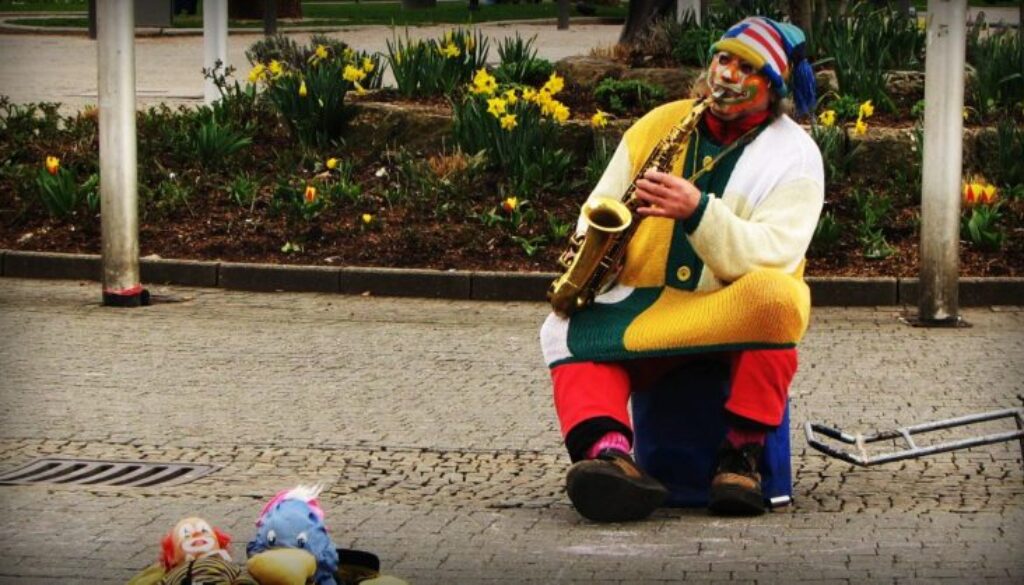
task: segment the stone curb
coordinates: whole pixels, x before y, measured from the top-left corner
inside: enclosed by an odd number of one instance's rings
[[[302,266],[145,258],[140,260],[140,271],[143,283],[220,288],[260,292],[317,292],[387,296],[494,301],[543,301],[548,286],[557,273],[528,273],[356,267]],[[807,277],[813,306],[883,306],[916,305],[919,285],[918,278],[874,277]],[[100,255],[0,250],[0,277],[52,279],[100,280]],[[964,277],[959,280],[959,306],[1024,305],[1024,277]]]

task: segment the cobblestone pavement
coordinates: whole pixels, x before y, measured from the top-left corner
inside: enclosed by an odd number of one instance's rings
[[[260,505],[277,490],[299,483],[324,482],[327,520],[339,545],[375,551],[388,571],[417,583],[660,583],[681,581],[783,583],[1021,583],[1024,579],[1024,478],[1019,444],[1005,443],[870,468],[856,468],[807,449],[799,427],[807,419],[862,432],[1019,405],[1024,388],[1024,309],[1008,307],[964,311],[972,327],[953,330],[917,329],[900,322],[897,308],[815,309],[793,392],[795,505],[755,519],[714,519],[701,510],[661,510],[645,523],[600,526],[580,521],[561,490],[568,459],[562,451],[535,334],[546,308],[536,303],[502,304],[299,294],[253,294],[213,289],[153,288],[171,301],[132,311],[99,307],[98,284],[0,278],[0,472],[42,455],[213,463],[224,467],[190,484],[160,488],[0,487],[0,584],[121,583],[156,557],[159,537],[180,517],[198,512],[235,536],[234,550],[240,559]],[[1006,420],[982,431],[1013,428]]]

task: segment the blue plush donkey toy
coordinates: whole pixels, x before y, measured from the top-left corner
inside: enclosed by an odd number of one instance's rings
[[[328,533],[323,519],[324,513],[316,499],[323,486],[299,486],[293,489],[280,492],[264,506],[257,523],[257,534],[247,545],[247,554],[251,557],[265,551],[281,548],[301,549],[311,554],[316,560],[315,585],[337,585],[335,577],[339,562],[337,550]]]

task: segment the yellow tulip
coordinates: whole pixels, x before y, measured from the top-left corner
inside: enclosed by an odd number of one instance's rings
[[[516,196],[512,196],[505,199],[502,203],[502,209],[507,212],[510,213],[514,212],[518,207],[518,200]]]
[[[300,86],[298,90],[298,95],[301,97],[305,97],[309,94],[308,93],[307,87],[304,80],[300,83]]]
[[[368,225],[372,223],[374,219],[372,215],[368,213],[364,213],[361,217],[363,224]]]
[[[52,156],[47,156],[45,162],[45,167],[48,173],[52,175],[56,175],[60,167],[60,159],[56,157]]]
[[[326,167],[331,170],[333,170],[337,168],[338,164],[338,160],[339,159],[331,157],[333,158],[329,158],[326,162]]]
[[[984,186],[981,191],[981,195],[979,199],[980,203],[988,205],[995,203],[997,194],[996,186],[988,184]]]

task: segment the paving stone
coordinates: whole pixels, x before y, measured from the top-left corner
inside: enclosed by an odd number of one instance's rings
[[[495,303],[158,287],[153,292],[178,296],[185,301],[131,310],[104,309],[92,300],[96,289],[68,282],[5,278],[0,283],[0,471],[44,455],[163,461],[209,461],[223,468],[195,482],[167,488],[0,486],[0,531],[21,537],[0,541],[0,583],[123,583],[155,556],[160,538],[178,518],[198,512],[235,537],[231,552],[240,560],[260,506],[278,490],[299,483],[324,482],[322,501],[336,543],[380,554],[386,571],[418,583],[590,582],[601,583],[747,582],[768,583],[1022,582],[1024,573],[1024,473],[1019,444],[1006,443],[864,469],[826,457],[805,445],[799,423],[810,419],[857,433],[1018,405],[1024,390],[1024,312],[965,309],[969,329],[929,330],[906,326],[892,308],[816,308],[792,391],[794,506],[752,519],[715,519],[702,510],[660,509],[648,522],[594,526],[575,515],[563,492],[567,462],[551,405],[549,381],[536,345],[537,328],[548,310],[544,303]],[[62,543],[54,555],[39,554],[54,542]]]

